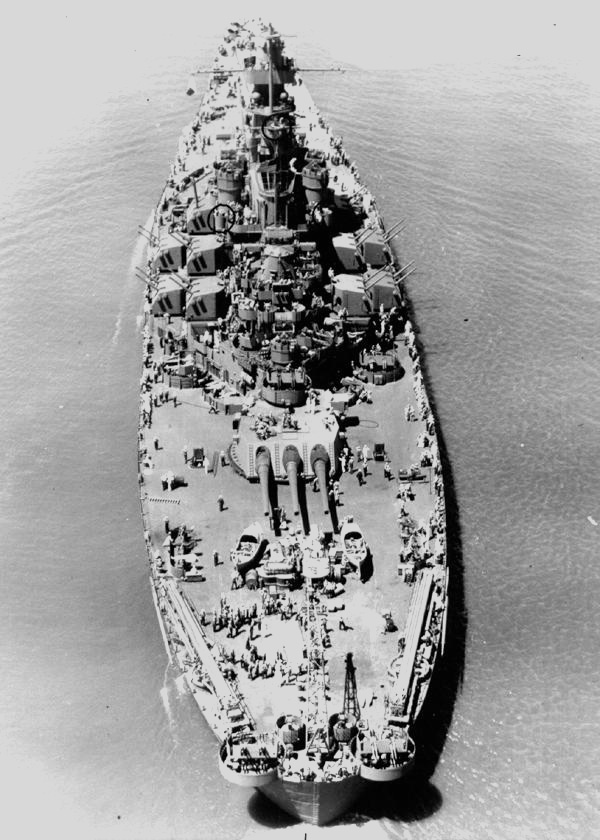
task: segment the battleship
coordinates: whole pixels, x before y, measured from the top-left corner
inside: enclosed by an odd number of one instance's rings
[[[416,760],[415,728],[445,643],[448,603],[446,516],[439,434],[425,386],[405,283],[414,267],[400,263],[392,245],[403,224],[385,225],[373,196],[315,104],[280,34],[260,20],[230,25],[210,67],[202,100],[183,130],[171,170],[145,234],[149,245],[138,275],[146,283],[138,449],[141,507],[153,598],[167,652],[215,736],[215,767],[230,784],[256,789],[278,807],[307,823],[326,824],[346,813],[372,786],[409,776]],[[195,93],[199,72],[191,77],[187,93]]]

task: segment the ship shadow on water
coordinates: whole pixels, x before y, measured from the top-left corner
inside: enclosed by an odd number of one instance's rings
[[[415,766],[410,776],[403,780],[379,784],[371,782],[351,813],[341,816],[334,824],[362,823],[372,819],[385,819],[401,822],[415,822],[430,817],[443,806],[442,792],[431,782],[444,748],[451,725],[455,704],[463,682],[465,664],[468,617],[465,598],[463,553],[459,511],[451,463],[449,459],[441,424],[436,424],[437,437],[444,478],[449,577],[447,627],[444,655],[437,663],[428,692],[419,717],[412,731],[416,746]],[[428,372],[427,355],[418,339],[418,331],[410,302],[407,312],[415,328],[422,371],[432,412],[439,419],[433,386]]]
[[[357,824],[383,819],[406,823],[416,822],[431,816],[441,808],[443,800],[440,791],[429,780],[413,778],[404,781],[384,783],[370,783],[369,789],[362,795],[353,812],[341,817],[333,823],[334,825]]]
[[[378,785],[371,783],[371,790],[366,791],[357,804],[356,814],[368,819],[388,819],[409,822],[421,820],[433,814],[443,805],[442,793],[430,782],[444,749],[451,725],[456,700],[463,683],[465,663],[468,616],[465,597],[463,552],[459,510],[451,462],[449,458],[441,424],[436,423],[437,440],[442,464],[446,509],[447,551],[449,574],[447,628],[444,655],[437,663],[428,692],[419,717],[412,731],[417,748],[414,770],[406,780]],[[433,416],[439,420],[434,391],[428,369],[427,355],[419,340],[413,309],[409,300],[408,314],[414,326],[423,376]]]
[[[265,796],[258,791],[256,789],[249,799],[247,805],[249,816],[259,824],[269,828],[284,828],[299,824],[302,821],[281,809]]]
[[[452,721],[455,704],[463,683],[465,663],[468,616],[465,597],[463,552],[459,510],[452,468],[440,422],[435,427],[442,466],[446,507],[447,553],[449,573],[447,629],[444,655],[436,664],[430,686],[419,717],[412,730],[416,746],[415,767],[408,778],[388,783],[370,783],[352,811],[336,820],[333,824],[361,823],[373,819],[385,819],[401,822],[415,822],[429,817],[441,808],[443,803],[442,793],[431,781],[443,752]],[[407,313],[413,324],[416,336],[422,373],[429,401],[434,417],[439,421],[433,386],[428,370],[427,355],[419,339],[413,308],[409,300]]]
[[[429,817],[441,807],[442,798],[438,789],[426,780],[411,779],[401,783],[370,784],[370,789],[363,794],[355,809],[341,816],[328,825],[347,825],[358,824],[384,818],[401,822],[414,822]],[[300,824],[301,820],[280,809],[259,791],[255,791],[250,798],[247,805],[249,816],[260,825],[270,828],[284,828]]]

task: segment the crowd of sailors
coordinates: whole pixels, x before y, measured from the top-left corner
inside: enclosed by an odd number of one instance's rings
[[[266,773],[278,765],[282,778],[292,781],[334,781],[358,774],[360,770],[360,763],[354,755],[349,744],[339,744],[334,751],[309,753],[303,750],[297,752],[292,744],[280,742],[274,743],[272,737],[262,733],[255,733],[252,737],[252,743],[244,743],[236,744],[231,738],[227,740],[228,753],[227,760],[228,765],[237,772],[257,773]]]
[[[240,666],[251,679],[276,677],[280,685],[297,684],[307,673],[309,658],[312,665],[319,668],[323,665],[322,649],[331,645],[329,637],[331,630],[327,623],[326,611],[314,593],[309,609],[305,604],[299,605],[286,595],[274,596],[262,589],[260,607],[257,600],[249,607],[234,606],[228,602],[226,596],[222,596],[210,619],[203,608],[198,614],[202,626],[212,625],[214,634],[226,630],[226,638],[234,640],[245,630],[245,639],[242,650],[237,652],[225,643],[219,644],[221,660],[220,667],[226,678],[233,680],[237,677],[235,666]],[[302,656],[292,663],[283,646],[269,656],[264,651],[260,652],[255,642],[260,637],[266,619],[277,615],[281,621],[296,620],[304,634],[306,645]],[[323,690],[328,690],[328,684],[324,682]]]
[[[232,744],[229,749],[228,764],[234,771],[258,774],[266,773],[278,766],[278,756],[270,753],[266,746],[262,745],[256,748],[258,755],[254,755],[247,746],[241,744],[234,749]]]
[[[287,750],[285,756],[280,759],[281,774],[284,779],[300,781],[314,781],[318,782],[339,780],[358,774],[360,770],[360,763],[352,753],[349,746],[341,744],[339,749],[332,756],[324,752],[313,758],[305,755],[301,756],[292,750]]]
[[[427,519],[422,519],[417,522],[414,518],[410,516],[403,502],[398,515],[398,523],[401,541],[401,546],[399,552],[399,564],[412,564],[419,567],[430,562],[437,563],[443,562],[446,547],[444,518],[437,508],[431,511]]]
[[[223,629],[227,628],[227,637],[232,638],[236,638],[244,627],[248,627],[250,642],[254,639],[255,633],[260,633],[262,616],[259,615],[258,606],[256,602],[249,608],[233,607],[227,600],[226,596],[222,595],[220,600],[219,607],[214,611],[212,623],[213,631],[216,633]],[[201,623],[206,624],[206,615],[203,609],[201,616]]]
[[[278,420],[272,413],[258,413],[250,424],[250,429],[255,432],[258,438],[263,441],[267,439],[272,435],[276,434],[278,430]]]

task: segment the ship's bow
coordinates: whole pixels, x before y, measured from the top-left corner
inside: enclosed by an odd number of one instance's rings
[[[348,812],[364,790],[366,784],[360,775],[353,775],[334,781],[319,782],[303,781],[286,781],[278,779],[271,784],[260,788],[260,792],[286,812],[305,822],[316,825],[323,825],[331,822],[344,813]]]

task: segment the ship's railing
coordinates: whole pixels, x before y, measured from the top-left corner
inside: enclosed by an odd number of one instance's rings
[[[224,701],[226,706],[233,707],[238,706],[242,711],[250,728],[255,729],[255,721],[243,696],[235,682],[226,681],[210,650],[208,641],[204,632],[198,611],[195,606],[183,591],[178,591],[179,596],[185,604],[195,620],[194,635],[198,639],[198,633],[206,650],[199,652],[202,663],[208,671],[209,675],[219,673],[219,678],[215,687],[220,698]],[[227,703],[227,695],[229,695],[229,703]]]
[[[402,656],[394,685],[395,697],[404,698],[404,707],[405,713],[409,714],[412,706],[414,697],[415,669],[415,662],[421,637],[428,613],[434,581],[434,573],[432,569],[423,569],[412,597],[407,621],[405,649]]]

